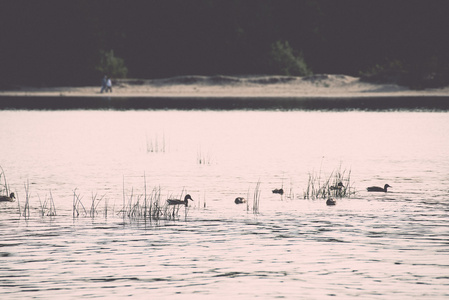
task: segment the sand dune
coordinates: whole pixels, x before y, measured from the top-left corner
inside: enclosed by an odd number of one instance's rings
[[[183,76],[161,79],[146,80],[142,79],[124,79],[114,80],[113,93],[100,93],[100,86],[80,87],[69,87],[37,88],[25,87],[15,90],[0,91],[0,96],[43,96],[56,97],[60,96],[69,97],[196,97],[200,98],[207,97],[256,97],[303,98],[342,98],[365,97],[392,97],[415,96],[449,96],[449,87],[441,89],[413,90],[393,84],[375,84],[363,82],[359,78],[343,75],[334,75],[321,74],[306,77],[278,76]]]

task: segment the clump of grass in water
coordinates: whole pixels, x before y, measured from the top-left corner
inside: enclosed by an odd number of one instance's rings
[[[98,199],[97,198],[97,193],[94,195],[92,191],[92,196],[91,207],[89,211],[89,216],[92,218],[94,218],[98,213],[97,207],[101,202],[105,196],[105,194]],[[105,217],[107,217],[107,201],[105,201]]]
[[[80,214],[80,212],[84,212],[84,216],[88,215],[87,214],[87,212],[84,206],[81,201],[82,197],[78,194],[76,192],[77,189],[75,189],[73,195],[73,208],[72,213],[73,211],[73,218],[78,217]]]
[[[197,154],[197,164],[202,165],[210,165],[211,163],[211,157],[209,153],[206,154],[201,151],[201,149],[198,149]]]
[[[122,214],[123,218],[127,217],[134,220],[141,219],[148,219],[157,218],[161,216],[161,211],[159,203],[160,201],[160,188],[154,188],[152,192],[148,197],[147,193],[147,189],[146,176],[144,172],[144,195],[134,195],[134,188],[131,188],[131,193],[126,204],[125,185],[123,177],[123,206],[121,211],[119,211],[119,214]]]
[[[165,153],[166,151],[166,147],[165,136],[163,133],[162,138],[162,139],[159,143],[159,139],[157,135],[156,135],[154,139],[150,140],[149,140],[147,136],[146,140],[146,143],[147,153],[158,153],[160,152]]]
[[[40,213],[42,217],[45,216],[56,216],[56,209],[53,198],[51,190],[50,191],[50,195],[48,199],[47,200],[47,196],[46,196],[44,201],[43,204],[40,198],[38,194],[38,196],[40,205]]]
[[[106,220],[108,214],[108,199],[104,197],[107,195],[103,194],[100,198],[96,192],[95,195],[92,191],[91,198],[90,207],[88,210],[81,201],[83,197],[78,194],[75,188],[73,195],[73,203],[72,210],[73,218],[81,216],[80,214],[84,217],[90,216],[88,217],[94,218],[100,214],[101,210],[99,209],[101,202],[104,202],[104,209],[103,214]]]
[[[159,187],[154,187],[148,199],[146,197],[146,202],[148,202],[148,204],[146,204],[146,210],[144,211],[148,212],[144,215],[145,219],[147,217],[151,220],[159,220],[163,215],[163,208],[161,204],[161,188]]]
[[[131,193],[127,199],[125,191],[125,182],[123,178],[123,204],[122,209],[117,213],[122,215],[123,219],[127,218],[133,220],[153,220],[158,221],[163,219],[168,220],[178,218],[180,207],[184,205],[170,206],[161,200],[161,187],[154,187],[150,195],[147,194],[147,188],[146,177],[144,173],[144,195],[134,195],[134,188],[131,188]],[[188,207],[185,207],[185,216],[187,216]],[[184,192],[184,189],[181,194],[181,196]]]
[[[123,219],[136,220],[152,221],[167,220],[171,220],[179,218],[181,207],[185,207],[185,217],[187,217],[188,210],[189,208],[182,205],[169,206],[165,201],[162,201],[162,193],[160,187],[155,187],[149,195],[147,192],[147,186],[146,177],[144,173],[144,194],[136,194],[133,187],[129,195],[126,194],[125,187],[125,180],[123,176],[123,203],[121,208],[117,213],[117,215],[121,215]],[[100,203],[105,200],[104,215],[107,219],[108,213],[107,199],[104,199],[105,195],[99,198],[97,194],[92,193],[91,200],[91,204],[88,210],[82,202],[82,195],[81,197],[76,188],[73,192],[73,199],[72,208],[73,218],[76,218],[80,216],[93,218],[99,215],[99,211]],[[41,211],[44,216],[48,202],[45,201],[41,206]],[[181,196],[186,192],[183,189]],[[204,208],[206,205],[204,200],[204,202]]]
[[[309,176],[307,188],[304,192],[304,199],[325,199],[331,197],[339,197],[337,198],[349,197],[354,194],[354,190],[351,186],[350,180],[351,170],[347,171],[345,170],[341,171],[341,167],[337,168],[339,169],[333,171],[330,175],[322,180],[321,175],[321,170],[317,175],[313,173],[309,173]]]

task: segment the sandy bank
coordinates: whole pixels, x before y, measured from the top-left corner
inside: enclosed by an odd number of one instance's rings
[[[142,80],[135,79],[115,80],[112,93],[100,93],[100,86],[39,88],[24,87],[14,90],[0,91],[0,96],[10,96],[31,97],[35,96],[48,97],[121,97],[125,98],[140,97],[180,97],[212,98],[217,97],[224,98],[229,97],[246,98],[270,97],[277,98],[333,98],[388,97],[431,96],[437,97],[449,96],[449,87],[441,89],[434,89],[418,91],[391,84],[374,84],[363,82],[358,78],[344,75],[323,75],[304,77],[276,76],[184,76],[164,79]]]

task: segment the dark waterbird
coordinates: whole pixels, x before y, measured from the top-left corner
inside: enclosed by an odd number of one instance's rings
[[[283,195],[284,194],[284,190],[282,188],[280,189],[276,189],[272,190],[272,193]]]
[[[341,190],[344,186],[342,182],[340,182],[335,186],[331,186],[330,189],[331,190]]]
[[[367,191],[372,192],[387,192],[387,188],[392,186],[386,184],[385,183],[384,188],[376,186],[369,187],[368,186]]]
[[[335,205],[336,205],[336,201],[334,199],[330,198],[328,198],[326,202],[326,205],[330,206]]]
[[[234,202],[236,203],[234,204],[241,204],[246,203],[246,199],[242,197],[237,197]]]
[[[167,202],[170,205],[179,205],[184,204],[182,205],[188,206],[188,200],[194,201],[188,193],[186,196],[185,194],[184,200],[176,199],[168,199]]]
[[[15,194],[13,193],[11,193],[9,197],[7,196],[0,196],[0,202],[14,202],[15,200]]]

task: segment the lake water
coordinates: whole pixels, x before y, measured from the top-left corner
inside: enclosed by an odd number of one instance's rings
[[[228,299],[233,298],[344,299],[360,297],[367,299],[447,299],[449,295],[449,115],[447,111],[421,111],[402,109],[393,111],[276,109],[186,110],[170,109],[158,110],[88,109],[69,110],[0,110],[0,121],[3,146],[0,151],[0,161],[10,190],[19,197],[15,203],[0,203],[0,299],[69,299],[92,298]],[[320,184],[339,173],[344,175],[344,184],[351,187],[351,197],[336,198],[337,206],[327,206],[324,199],[304,198],[311,177]],[[188,192],[194,200],[186,210],[183,206],[176,214],[153,218],[129,214],[136,206],[141,210],[145,199],[160,199],[161,206],[168,197],[181,197]],[[366,186],[387,184],[393,187],[386,193],[367,193]],[[239,196],[248,198],[248,205],[236,205],[233,200]],[[74,199],[79,199],[86,212],[77,201],[79,215],[74,213]],[[273,194],[271,190],[283,187],[285,195]],[[254,195],[259,195],[259,205],[254,207]],[[24,210],[28,192],[29,210]]]

